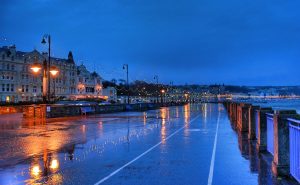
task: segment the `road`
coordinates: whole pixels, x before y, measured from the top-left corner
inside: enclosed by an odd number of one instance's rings
[[[172,107],[144,112],[128,112],[81,117],[54,119],[46,122],[38,120],[23,120],[17,116],[0,118],[0,184],[6,185],[11,184],[82,184],[145,185],[150,184],[177,185],[208,185],[213,184],[218,185],[227,184],[225,185],[290,184],[286,181],[272,177],[267,160],[257,154],[254,148],[243,136],[239,135],[233,130],[223,105],[219,104],[194,104],[181,107]]]

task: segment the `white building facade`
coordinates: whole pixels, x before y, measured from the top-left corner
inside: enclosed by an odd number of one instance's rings
[[[34,102],[42,100],[43,82],[43,72],[41,71],[35,75],[31,69],[31,65],[38,63],[43,66],[43,61],[48,60],[48,53],[41,53],[36,50],[29,52],[25,52],[17,51],[15,46],[5,46],[0,48],[0,102],[11,102],[15,103],[20,102]],[[61,99],[73,99],[82,98],[90,96],[101,96],[102,82],[101,77],[95,72],[91,73],[82,65],[77,67],[73,58],[72,52],[69,52],[67,59],[57,58],[51,57],[51,66],[57,67],[59,71],[58,75],[50,78],[50,96]],[[79,88],[84,86],[84,92]]]

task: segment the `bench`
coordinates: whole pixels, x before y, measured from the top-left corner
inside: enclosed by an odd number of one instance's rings
[[[90,107],[81,107],[80,110],[82,115],[87,115],[87,113],[95,113],[95,109],[96,108],[92,107],[88,106]]]

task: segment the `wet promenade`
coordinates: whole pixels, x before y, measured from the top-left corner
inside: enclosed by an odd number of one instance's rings
[[[294,182],[272,177],[268,155],[258,155],[255,149],[246,138],[238,134],[232,129],[227,113],[222,104],[196,104],[180,107],[172,107],[144,112],[132,112],[76,117],[68,119],[54,119],[46,123],[38,120],[22,120],[20,115],[0,117],[0,185],[15,184],[113,184],[138,185],[142,184],[187,185],[197,184],[234,185],[266,185],[297,184]]]

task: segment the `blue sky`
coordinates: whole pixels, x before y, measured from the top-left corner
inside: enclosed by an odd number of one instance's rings
[[[151,82],[155,74],[159,75],[161,81],[165,83],[172,81],[176,84],[194,83],[203,84],[210,84],[221,83],[239,85],[300,85],[300,61],[300,0],[268,0],[264,1],[254,0],[155,0],[87,0],[83,1],[75,0],[10,0],[3,0],[0,9],[0,45],[16,44],[19,50],[31,51],[35,48],[41,51],[47,49],[39,43],[44,33],[51,33],[53,40],[53,55],[57,57],[67,57],[68,51],[72,50],[78,64],[83,63],[91,70],[97,70],[105,79],[124,78],[123,63],[128,63],[130,68],[130,80],[144,80]]]

